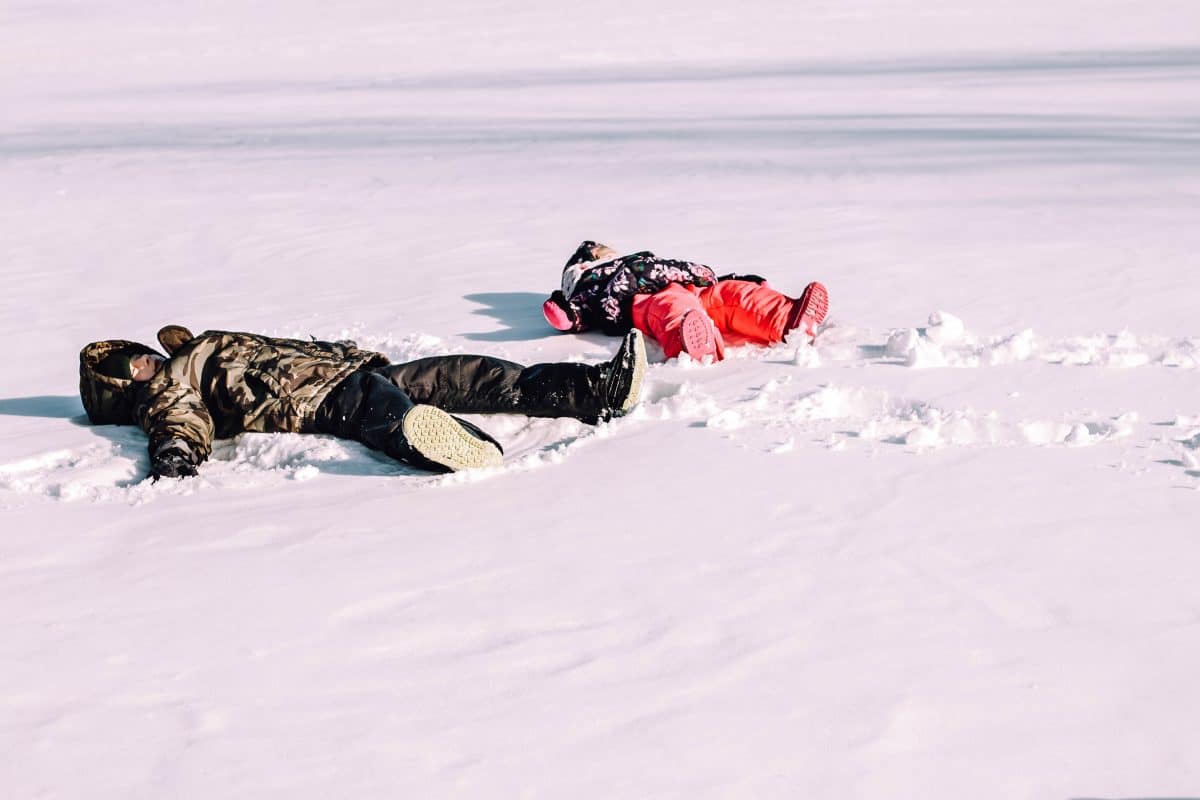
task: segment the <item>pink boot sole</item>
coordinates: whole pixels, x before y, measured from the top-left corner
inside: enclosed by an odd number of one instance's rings
[[[712,322],[703,311],[693,310],[684,315],[680,328],[680,333],[683,351],[688,353],[694,359],[699,360],[706,356],[717,356],[717,346],[714,327]]]
[[[799,328],[810,340],[815,337],[819,325],[823,322],[827,315],[829,306],[828,290],[820,282],[813,282],[807,285],[799,299],[794,301],[794,305],[787,324],[788,331]]]

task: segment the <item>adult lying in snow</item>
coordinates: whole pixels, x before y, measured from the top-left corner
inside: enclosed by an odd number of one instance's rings
[[[567,262],[562,274],[562,284],[542,306],[548,323],[557,330],[578,332],[598,327],[607,334],[622,334],[635,327],[660,343],[668,359],[684,352],[697,359],[710,355],[719,361],[724,355],[725,337],[741,342],[765,344],[783,341],[788,333],[798,328],[811,340],[828,312],[828,294],[822,283],[810,283],[795,300],[767,286],[762,277],[729,275],[718,278],[712,268],[700,264],[657,257],[647,250],[620,257],[614,249],[592,241],[584,241]]]
[[[553,363],[524,366],[484,355],[461,355],[426,358],[395,365],[380,353],[361,350],[352,342],[304,341],[214,330],[195,336],[180,326],[166,326],[157,335],[169,357],[135,341],[111,340],[88,344],[80,353],[80,393],[89,418],[95,424],[139,424],[148,435],[152,478],[191,476],[209,455],[213,438],[229,438],[244,431],[322,433],[353,439],[411,465],[436,471],[500,465],[503,451],[494,438],[450,413],[516,413],[541,417],[572,417],[592,423],[626,413],[638,400],[645,368],[645,348],[640,334],[626,336],[613,360],[599,364]]]

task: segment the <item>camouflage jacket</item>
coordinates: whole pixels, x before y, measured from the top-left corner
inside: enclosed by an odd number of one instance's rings
[[[599,327],[607,335],[620,335],[632,328],[632,300],[639,294],[654,294],[674,283],[686,286],[710,286],[717,282],[717,276],[710,267],[690,262],[660,258],[647,250],[609,260],[596,262],[568,262],[563,272],[562,289],[573,324],[572,331],[579,332]]]
[[[238,332],[208,331],[183,342],[166,342],[172,355],[150,381],[140,382],[103,375],[96,367],[108,355],[118,350],[131,354],[156,352],[141,344],[119,340],[91,343],[80,354],[80,393],[90,420],[97,424],[139,424],[148,435],[151,458],[165,447],[183,447],[197,465],[209,455],[213,438],[228,438],[244,431],[273,432],[311,432],[318,407],[333,388],[356,370],[386,365],[389,361],[381,353],[359,350],[354,343],[292,340]]]

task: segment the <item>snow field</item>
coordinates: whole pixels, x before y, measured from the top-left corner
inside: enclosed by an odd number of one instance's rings
[[[564,9],[538,2],[409,4],[354,0],[338,5],[131,2],[0,4],[0,784],[11,797],[577,797],[1046,798],[1195,796],[1200,778],[1195,736],[1200,378],[1195,302],[1200,233],[1199,25],[1192,1],[750,3],[726,8],[673,0]],[[79,346],[111,335],[148,341],[163,323],[356,341],[399,360],[444,352],[487,352],[521,362],[608,358],[616,340],[549,332],[538,309],[566,257],[584,237],[762,275],[787,292],[817,278],[831,288],[834,316],[814,347],[735,348],[721,365],[654,361],[641,407],[604,426],[512,417],[477,419],[507,447],[504,468],[442,477],[418,474],[349,442],[319,437],[249,435],[220,444],[196,481],[145,483],[145,438],[133,429],[83,425],[75,388]]]

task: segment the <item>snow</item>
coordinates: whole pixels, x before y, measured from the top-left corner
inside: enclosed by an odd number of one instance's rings
[[[1200,792],[1200,751],[1194,746],[1200,585],[1194,578],[1200,478],[1200,326],[1195,309],[1200,247],[1200,11],[1184,0],[749,2],[735,8],[673,1],[562,8],[538,2],[259,4],[96,1],[0,5],[0,336],[0,783],[10,797],[1176,797]],[[551,332],[539,306],[582,238],[764,275],[786,292],[819,278],[831,289],[831,317],[815,343],[733,348],[719,365],[652,357],[645,400],[630,416],[592,427],[570,420],[475,418],[506,446],[504,467],[440,477],[414,471],[350,442],[315,436],[247,435],[218,445],[194,481],[146,483],[145,437],[134,428],[88,426],[75,393],[79,347],[101,337],[149,340],[163,323],[355,340],[396,360],[478,350],[525,362],[608,358],[617,340]]]

